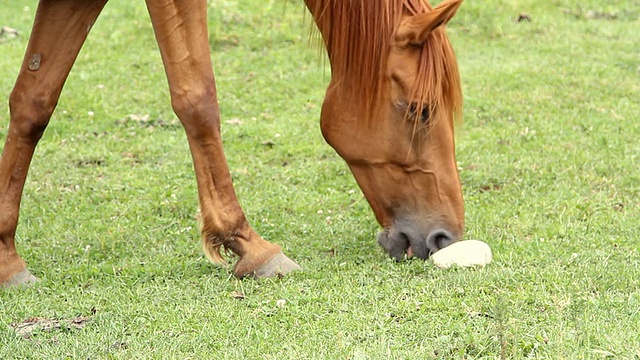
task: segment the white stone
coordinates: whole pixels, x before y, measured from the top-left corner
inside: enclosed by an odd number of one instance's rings
[[[488,244],[479,240],[466,240],[456,242],[440,250],[431,256],[431,258],[435,266],[441,269],[447,269],[454,265],[462,267],[471,267],[475,266],[482,267],[488,264],[492,261],[492,251]]]

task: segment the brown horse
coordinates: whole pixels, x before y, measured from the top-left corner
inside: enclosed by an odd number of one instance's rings
[[[454,119],[462,104],[461,88],[455,57],[443,27],[454,15],[463,0],[446,0],[433,9],[425,0],[304,0],[324,41],[331,66],[331,78],[321,112],[321,128],[326,141],[345,159],[384,230],[377,241],[393,258],[401,259],[406,255],[424,258],[459,239],[463,230],[463,204],[454,148]],[[250,226],[237,200],[223,151],[220,133],[220,114],[209,51],[206,0],[146,0],[168,79],[173,109],[185,128],[195,168],[201,213],[201,233],[205,252],[212,261],[222,262],[221,249],[239,256],[233,270],[236,276],[273,276],[299,269],[298,265],[283,254],[280,246],[263,240]],[[26,54],[10,99],[10,124],[0,163],[0,285],[23,284],[36,281],[16,251],[14,242],[21,196],[34,150],[51,117],[66,79],[91,27],[107,0],[40,0]]]

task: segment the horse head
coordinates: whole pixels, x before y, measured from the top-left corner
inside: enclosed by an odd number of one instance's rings
[[[455,154],[454,123],[462,104],[461,88],[455,56],[443,27],[454,15],[462,0],[447,0],[434,9],[421,1],[403,1],[396,10],[388,8],[386,16],[392,19],[386,32],[383,26],[367,28],[367,21],[360,21],[365,30],[341,31],[349,39],[339,39],[338,30],[323,31],[322,22],[317,22],[325,41],[332,67],[332,77],[324,101],[321,114],[321,125],[323,136],[347,163],[384,230],[378,235],[378,242],[393,258],[402,259],[405,254],[425,259],[431,254],[462,238],[464,215],[463,201]],[[371,65],[371,59],[380,57],[379,62]],[[371,14],[370,9],[362,9],[363,13]],[[352,13],[350,17],[360,18]]]

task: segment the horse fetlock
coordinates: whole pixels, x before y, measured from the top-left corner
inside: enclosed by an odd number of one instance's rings
[[[240,278],[247,276],[264,277],[282,275],[300,268],[297,264],[288,258],[282,253],[282,249],[279,245],[271,243],[263,239],[259,234],[249,227],[246,227],[239,231],[223,234],[204,231],[202,233],[203,246],[205,253],[211,262],[222,264],[227,264],[223,257],[223,253],[231,253],[239,257],[233,269],[235,275]]]
[[[223,256],[222,257],[222,252],[232,252],[237,255],[241,255],[236,251],[234,251],[236,237],[238,233],[232,233],[225,235],[210,234],[206,232],[202,232],[202,240],[204,252],[208,259],[214,263],[221,264],[227,264]]]

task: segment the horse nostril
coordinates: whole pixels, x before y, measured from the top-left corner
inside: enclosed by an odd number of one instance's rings
[[[395,236],[391,236],[387,230],[378,234],[378,242],[385,250],[389,255],[399,261],[403,259],[405,252],[410,245],[408,237],[403,233],[398,234]]]
[[[426,240],[426,244],[429,254],[430,255],[445,247],[449,245],[455,241],[455,237],[449,232],[445,230],[440,229],[432,232],[427,236]]]
[[[399,226],[394,229],[388,229],[378,234],[378,242],[391,257],[399,261],[403,259],[406,253],[410,257],[414,257],[422,259],[426,259],[432,254],[449,245],[458,239],[450,232],[441,228],[430,232],[426,236],[411,226]]]

